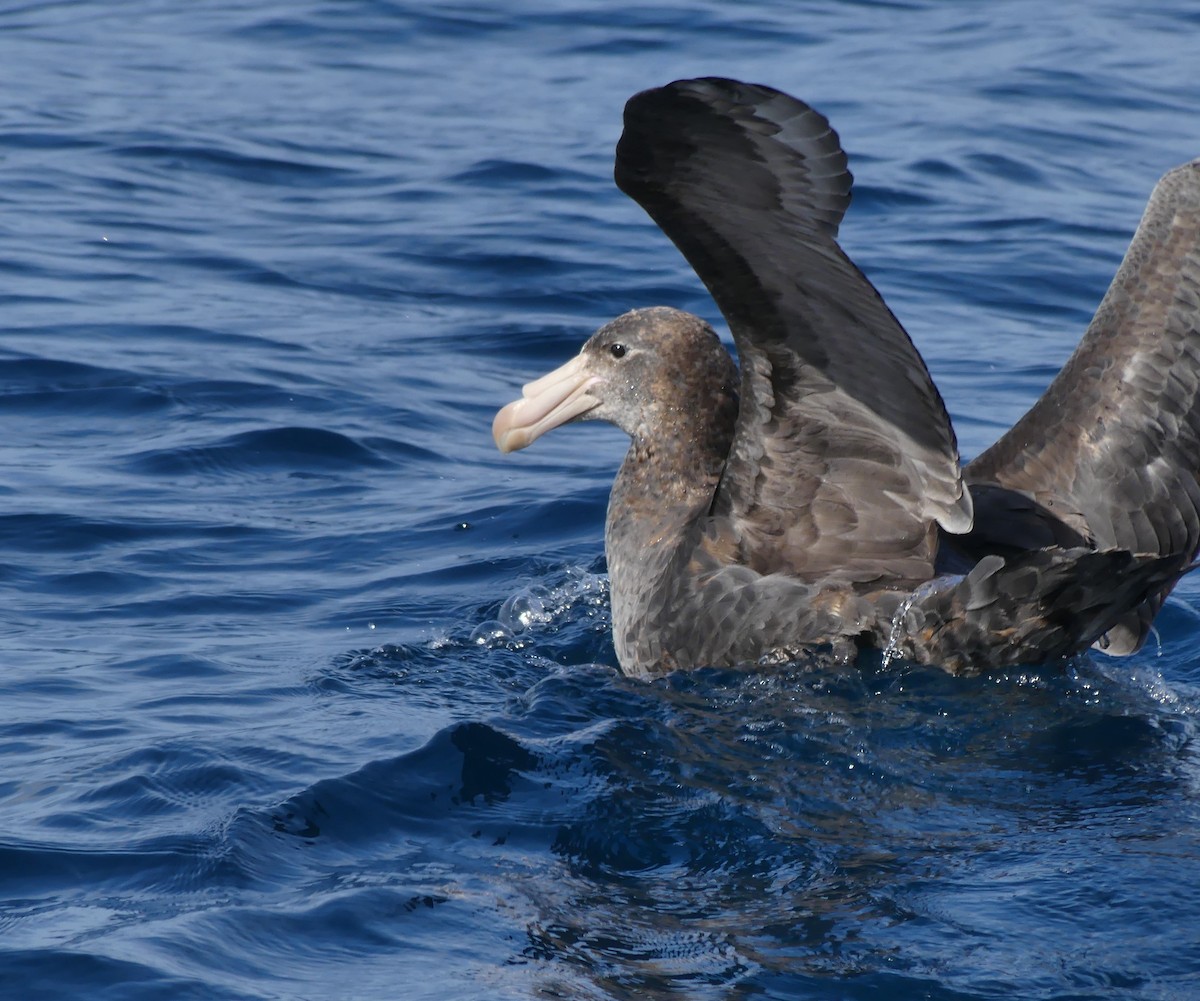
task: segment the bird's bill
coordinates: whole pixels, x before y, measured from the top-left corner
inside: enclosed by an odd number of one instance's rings
[[[562,366],[523,387],[521,399],[509,403],[498,412],[493,422],[493,436],[499,451],[506,453],[526,447],[547,431],[583,415],[600,403],[599,398],[587,392],[601,380],[587,373],[585,356],[578,355]]]

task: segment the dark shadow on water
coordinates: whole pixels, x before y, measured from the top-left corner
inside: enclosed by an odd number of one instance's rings
[[[272,829],[310,842],[331,841],[346,849],[365,848],[378,839],[386,839],[392,831],[419,830],[438,839],[454,841],[474,822],[487,817],[504,817],[503,806],[518,786],[528,793],[531,783],[518,781],[519,775],[536,771],[540,759],[509,736],[480,721],[453,725],[439,732],[418,750],[397,758],[374,761],[352,774],[318,781],[271,813]]]
[[[512,776],[519,771],[531,771],[538,765],[538,759],[510,737],[480,723],[468,723],[456,727],[450,735],[451,744],[463,755],[459,801],[473,803],[477,796],[490,805],[507,798],[512,792]]]

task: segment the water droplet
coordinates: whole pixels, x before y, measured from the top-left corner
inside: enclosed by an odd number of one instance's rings
[[[477,626],[470,635],[470,642],[475,645],[482,646],[489,646],[511,640],[513,633],[502,623],[495,620],[489,620]]]

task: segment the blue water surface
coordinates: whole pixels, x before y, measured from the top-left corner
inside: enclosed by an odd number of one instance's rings
[[[915,337],[944,393],[967,457],[985,447],[1031,403],[1072,349],[1116,267],[1156,178],[1200,151],[1200,10],[1192,0],[1145,3],[909,0],[412,3],[401,0],[66,0],[0,5],[0,996],[25,999],[461,999],[465,998],[1186,999],[1200,996],[1200,580],[1181,585],[1143,653],[965,680],[908,665],[750,673],[702,671],[643,685],[619,676],[609,638],[601,524],[622,435],[595,425],[558,431],[515,457],[495,453],[489,420],[525,381],[566,360],[594,327],[631,306],[668,304],[720,319],[686,263],[610,178],[623,103],[634,91],[684,76],[716,74],[767,82],[811,101],[834,119],[858,180],[843,242]]]

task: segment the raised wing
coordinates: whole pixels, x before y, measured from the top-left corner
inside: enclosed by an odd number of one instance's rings
[[[763,573],[783,569],[803,576],[866,580],[890,577],[922,579],[932,572],[937,523],[954,533],[971,527],[971,502],[961,483],[956,444],[944,405],[917,350],[871,284],[842,252],[834,237],[849,200],[851,178],[838,139],[825,118],[801,102],[768,87],[710,78],[682,81],[635,95],[625,108],[625,129],[617,148],[615,177],[618,186],[640,204],[681,251],[709,289],[733,332],[742,367],[740,412],[734,444],[712,510],[727,517],[739,561]]]
[[[1156,186],[1122,264],[1077,349],[1037,403],[1004,436],[966,468],[971,483],[995,484],[1025,493],[1103,549],[1116,548],[1144,554],[1177,555],[1185,563],[1194,558],[1200,545],[1200,274],[1200,163],[1200,159],[1170,171]],[[1169,587],[1109,634],[1111,652],[1129,652],[1140,644]]]

